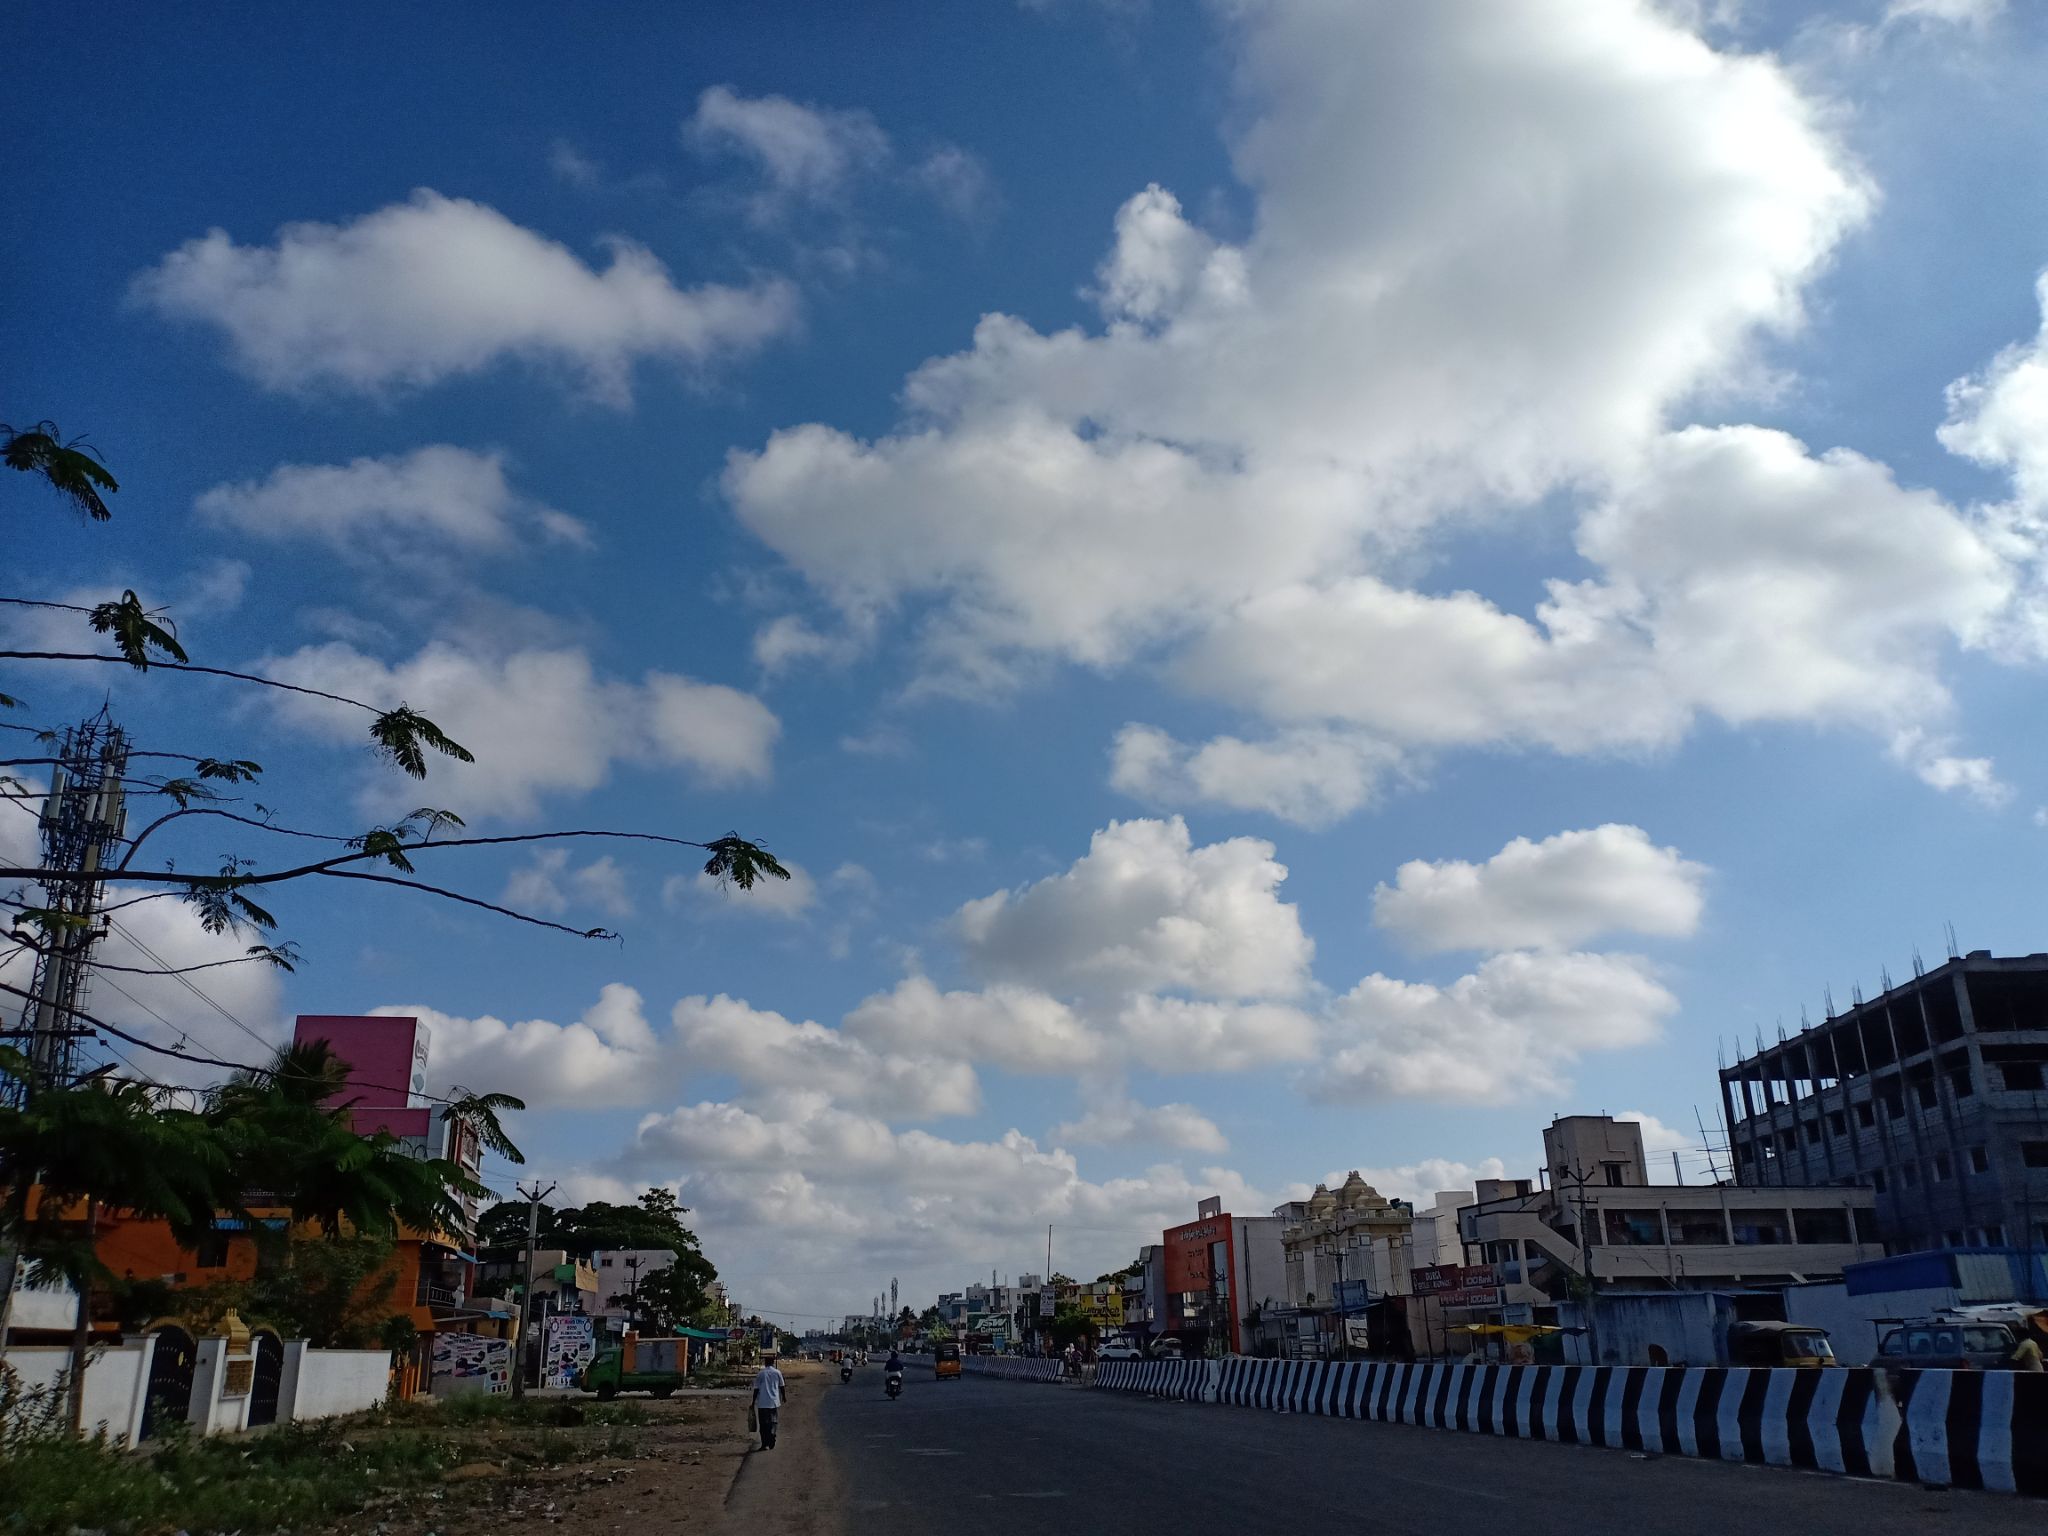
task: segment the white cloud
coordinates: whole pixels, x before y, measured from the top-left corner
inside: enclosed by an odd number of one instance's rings
[[[448,788],[436,794],[464,814],[533,815],[544,797],[586,792],[603,784],[618,761],[682,769],[699,782],[716,785],[764,781],[781,723],[757,698],[730,688],[652,671],[638,684],[600,679],[581,649],[525,650],[494,658],[475,655],[444,642],[432,642],[407,661],[391,666],[340,642],[311,647],[260,662],[257,669],[282,680],[380,704],[410,703],[475,754],[474,765],[436,759],[429,772]],[[276,708],[290,722],[333,741],[358,744],[368,724],[363,711],[283,694]],[[416,803],[418,788],[394,772],[378,772],[364,788],[365,803],[380,811]]]
[[[1678,1004],[1641,959],[1627,955],[1511,953],[1491,957],[1447,987],[1405,982],[1374,973],[1333,1004],[1330,1028],[1335,1050],[1303,1085],[1313,1097],[1335,1103],[1398,1097],[1488,1103],[1566,1089],[1562,1070],[1584,1053],[1648,1044]]]
[[[1199,804],[1262,812],[1310,828],[1338,820],[1374,800],[1382,778],[1399,767],[1398,751],[1361,734],[1313,727],[1286,731],[1259,742],[1226,735],[1191,748],[1158,728],[1132,723],[1121,728],[1112,744],[1111,786],[1138,799],[1167,806]]]
[[[601,164],[565,139],[556,139],[551,146],[548,158],[549,169],[557,178],[570,185],[587,188],[600,184],[604,176]]]
[[[756,1095],[823,1093],[840,1105],[887,1116],[918,1119],[973,1113],[979,1106],[979,1084],[972,1067],[964,1061],[912,1056],[874,1049],[858,1038],[812,1022],[793,1023],[782,1015],[721,995],[687,997],[671,1013],[680,1059],[693,1070],[731,1074]]]
[[[694,365],[750,350],[789,330],[797,318],[794,290],[776,279],[741,288],[711,284],[680,290],[648,249],[618,237],[609,242],[609,265],[597,272],[566,247],[516,224],[488,206],[421,188],[409,198],[342,225],[302,222],[284,226],[271,246],[239,246],[220,228],[183,245],[134,280],[136,300],[169,317],[206,322],[225,332],[235,364],[266,387],[289,391],[324,386],[367,393],[431,384],[515,358],[556,366],[578,376],[599,397],[620,405],[629,398],[631,367],[641,357],[664,357]]]
[[[1102,1036],[1070,1007],[1049,995],[1024,987],[998,985],[983,991],[942,992],[923,976],[911,976],[890,991],[869,996],[844,1018],[845,1032],[882,1050],[990,1063],[1012,1071],[1034,1073],[1082,1073],[1102,1061],[1108,1048]]]
[[[840,1309],[865,1308],[876,1278],[901,1277],[909,1297],[957,1287],[962,1275],[998,1262],[1007,1273],[1043,1269],[1047,1224],[1058,1234],[1054,1263],[1068,1272],[1093,1274],[1126,1263],[1167,1226],[1192,1219],[1199,1200],[1214,1193],[1235,1213],[1265,1214],[1280,1196],[1253,1187],[1232,1170],[1160,1164],[1133,1178],[1086,1179],[1072,1153],[1044,1148],[1015,1129],[985,1140],[954,1141],[921,1131],[894,1131],[880,1120],[807,1096],[771,1109],[710,1100],[647,1119],[618,1163],[595,1173],[590,1188],[633,1188],[651,1179],[674,1187],[747,1306],[820,1311],[821,1297]]]
[[[531,1109],[608,1107],[641,1103],[660,1090],[648,1078],[661,1070],[664,1049],[645,1017],[642,995],[630,986],[612,982],[603,987],[596,1003],[570,1024],[540,1019],[509,1021],[490,1015],[462,1017],[421,1005],[385,1005],[369,1010],[374,1014],[418,1017],[431,1032],[428,1067],[431,1091],[446,1092],[457,1085],[476,1091],[508,1092],[525,1100]]]
[[[993,182],[985,163],[977,156],[957,146],[944,145],[925,156],[910,172],[912,179],[938,201],[943,208],[965,223],[973,224],[986,217],[995,198]]]
[[[1983,757],[1964,757],[1947,750],[1951,743],[1945,736],[1935,736],[1917,727],[1906,728],[1895,734],[1888,755],[1909,768],[1923,782],[1941,792],[1961,792],[1988,808],[1999,809],[2012,800],[2013,788],[1998,777],[1993,760]]]
[[[730,882],[723,882],[700,870],[693,875],[671,877],[664,889],[665,898],[673,905],[687,902],[692,910],[786,918],[797,918],[809,910],[818,898],[818,883],[806,869],[794,862],[783,861],[790,874],[788,879],[763,878],[746,890]]]
[[[768,183],[753,207],[758,218],[772,218],[790,201],[833,202],[842,196],[855,175],[887,162],[892,152],[889,138],[866,111],[830,109],[796,102],[780,95],[745,98],[726,85],[707,88],[683,128],[684,143],[701,155],[737,154],[753,163]]]
[[[1049,1134],[1054,1142],[1104,1146],[1151,1145],[1192,1152],[1221,1153],[1228,1150],[1228,1140],[1214,1121],[1188,1104],[1178,1102],[1149,1107],[1121,1094],[1098,1097],[1079,1119],[1055,1126]]]
[[[856,636],[826,634],[796,615],[782,615],[771,621],[756,632],[752,647],[755,662],[772,677],[800,663],[811,662],[842,664],[855,658],[860,653],[861,643]]]
[[[1946,448],[1977,463],[2009,473],[2020,501],[2033,509],[2048,509],[2048,270],[2037,277],[2036,292],[2044,318],[2042,330],[2034,337],[2003,349],[1983,372],[1955,381],[1948,389],[1948,419],[1936,435]]]
[[[1321,1028],[1316,1014],[1285,1004],[1195,1000],[1147,995],[1130,999],[1115,1017],[1114,1029],[1133,1060],[1158,1071],[1232,1073],[1316,1058]]]
[[[1625,464],[1681,398],[1754,377],[1756,337],[1799,322],[1799,290],[1870,204],[1864,185],[1781,69],[1767,59],[1719,54],[1636,0],[1498,0],[1477,6],[1263,6],[1235,12],[1245,127],[1232,144],[1238,174],[1256,200],[1252,235],[1233,246],[1194,226],[1168,192],[1149,187],[1127,202],[1096,284],[1107,326],[1045,335],[1010,315],[984,317],[970,351],[929,362],[908,380],[905,424],[871,443],[818,424],[794,427],[729,463],[725,486],[741,518],[845,612],[872,615],[924,594],[940,602],[925,636],[927,669],[976,690],[1003,683],[1023,652],[1116,666],[1288,585],[1363,576],[1377,552],[1492,497],[1520,502]]]
[[[1982,29],[2006,12],[2008,0],[1890,0],[1884,15],[1885,23],[1912,22],[1946,24]]]
[[[504,905],[539,915],[556,916],[587,905],[616,918],[630,916],[635,908],[627,890],[624,872],[608,854],[580,866],[572,866],[570,850],[552,847],[536,853],[526,865],[514,871],[508,880],[501,899]]]
[[[1883,727],[1944,714],[1951,704],[1937,667],[1947,646],[1989,643],[2015,585],[1989,531],[1925,492],[1901,489],[1882,466],[1841,449],[1815,458],[1786,435],[1748,426],[1672,432],[1644,451],[1581,525],[1579,547],[1604,577],[1574,585],[1555,580],[1534,624],[1468,592],[1439,597],[1399,591],[1371,578],[1277,589],[1243,605],[1182,657],[1184,681],[1282,721],[1340,723],[1411,747],[1525,743],[1574,752],[1669,746],[1704,712],[1734,724],[1811,719]]]
[[[1110,993],[1166,989],[1235,998],[1295,995],[1305,987],[1314,944],[1301,929],[1297,910],[1277,898],[1286,873],[1269,842],[1242,837],[1196,848],[1183,820],[1114,822],[1091,838],[1090,851],[1065,872],[1016,891],[1000,891],[963,905],[954,921],[968,962],[984,976],[1015,980],[1053,992]]]
[[[1641,828],[1610,823],[1592,829],[1563,832],[1536,842],[1517,837],[1481,865],[1459,860],[1411,861],[1399,867],[1393,885],[1378,884],[1373,895],[1374,921],[1420,951],[1568,948],[1607,933],[1628,932],[1685,938],[1696,930],[1702,910],[1706,867],[1684,859],[1676,848],[1655,846]]]
[[[440,444],[385,458],[358,458],[344,465],[281,465],[263,479],[218,485],[200,494],[195,505],[202,518],[215,526],[271,541],[303,540],[320,543],[355,563],[409,566],[450,555],[507,554],[529,539],[588,547],[590,530],[578,519],[514,493],[505,475],[503,456]]]

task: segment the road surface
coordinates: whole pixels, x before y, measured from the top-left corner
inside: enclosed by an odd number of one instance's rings
[[[818,1421],[844,1505],[843,1536],[1126,1536],[1167,1529],[1179,1536],[1259,1536],[1272,1531],[1413,1533],[1430,1530],[1501,1531],[1522,1536],[1729,1536],[1778,1529],[1814,1536],[1929,1536],[1929,1532],[1973,1536],[2040,1535],[2048,1505],[2015,1496],[1945,1492],[1765,1468],[1246,1409],[1158,1402],[1127,1394],[971,1377],[940,1382],[914,1366],[899,1401],[884,1398],[880,1369],[869,1366],[844,1387],[834,1379],[821,1387]]]

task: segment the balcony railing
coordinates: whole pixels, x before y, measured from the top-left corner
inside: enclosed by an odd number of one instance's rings
[[[415,1305],[453,1309],[462,1303],[461,1293],[451,1287],[422,1283],[417,1288]]]

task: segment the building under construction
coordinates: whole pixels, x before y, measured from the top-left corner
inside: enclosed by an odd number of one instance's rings
[[[1947,1247],[2048,1245],[2048,953],[2003,959],[1975,950],[1722,1068],[1720,1076],[1736,1180],[1740,1185],[1865,1185],[1874,1190],[1879,1231],[1894,1252]]]

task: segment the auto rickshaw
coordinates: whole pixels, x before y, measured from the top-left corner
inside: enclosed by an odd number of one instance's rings
[[[934,1345],[934,1379],[959,1378],[962,1373],[960,1349],[957,1343],[941,1342]]]
[[[1728,1338],[1729,1362],[1736,1366],[1809,1369],[1834,1367],[1838,1364],[1825,1330],[1819,1327],[1776,1321],[1737,1321],[1730,1326]]]

